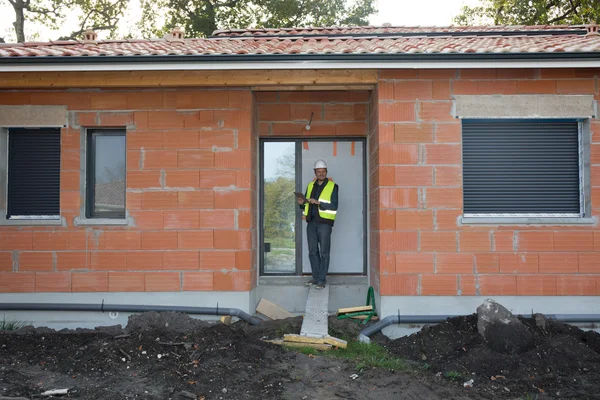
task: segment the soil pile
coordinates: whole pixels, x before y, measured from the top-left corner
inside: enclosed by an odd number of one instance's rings
[[[561,398],[593,399],[600,398],[600,334],[593,331],[587,331],[538,315],[534,318],[517,317],[526,326],[533,336],[532,346],[517,354],[506,354],[492,350],[484,341],[477,328],[477,314],[455,317],[434,326],[426,326],[418,333],[391,341],[379,334],[373,338],[396,355],[417,362],[432,374],[454,381],[461,387],[472,378],[474,386],[468,389],[477,396],[489,398]]]
[[[266,322],[254,327],[241,322],[229,326],[219,323],[206,323],[178,313],[144,313],[131,317],[125,330],[118,326],[93,329],[63,330],[57,332],[51,329],[27,327],[12,333],[0,333],[0,398],[38,398],[43,391],[68,388],[69,394],[60,398],[104,400],[142,399],[147,400],[228,399],[375,399],[379,400],[416,399],[463,399],[463,391],[446,384],[430,384],[415,375],[372,368],[360,370],[350,361],[322,355],[306,355],[265,342],[261,339],[281,338],[284,333],[300,333],[301,317]],[[364,326],[351,321],[341,321],[331,318],[330,332],[342,336],[356,336]]]

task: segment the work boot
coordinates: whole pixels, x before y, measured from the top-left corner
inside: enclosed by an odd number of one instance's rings
[[[324,283],[320,283],[316,285],[316,289],[320,290],[325,288],[325,284]]]
[[[310,280],[305,283],[306,286],[310,286],[318,284],[317,283],[317,282],[314,278]]]

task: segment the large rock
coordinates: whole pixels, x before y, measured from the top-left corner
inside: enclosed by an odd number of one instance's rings
[[[486,299],[483,304],[477,308],[478,319],[477,326],[479,334],[482,336],[487,346],[495,351],[503,353],[514,354],[522,352],[531,347],[533,338],[530,330],[508,310],[500,304],[490,299]]]

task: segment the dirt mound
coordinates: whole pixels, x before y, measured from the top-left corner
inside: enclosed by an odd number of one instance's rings
[[[125,331],[131,334],[135,333],[152,332],[155,334],[171,335],[176,334],[189,334],[196,330],[201,329],[211,324],[208,322],[193,318],[187,314],[178,312],[160,312],[150,311],[129,316],[127,325]]]
[[[322,355],[307,355],[259,340],[263,337],[275,338],[285,333],[299,333],[302,317],[267,322],[252,326],[242,322],[229,326],[219,323],[210,324],[170,313],[145,313],[131,318],[127,328],[128,333],[113,335],[117,330],[89,330],[85,332],[41,330],[42,334],[29,330],[27,334],[20,335],[0,333],[0,396],[34,398],[46,390],[70,388],[68,398],[103,400],[129,399],[162,400],[199,399],[214,400],[263,399],[375,399],[381,400],[416,399],[462,399],[462,391],[443,383],[433,387],[410,375],[375,368],[359,369],[350,361]],[[341,337],[347,330],[353,332],[363,326],[350,321],[330,321],[332,327]]]
[[[533,335],[533,348],[519,354],[504,354],[491,350],[484,342],[477,329],[477,314],[452,318],[433,326],[426,326],[419,332],[393,341],[382,339],[379,334],[373,338],[398,356],[418,362],[433,373],[444,376],[462,386],[463,382],[473,379],[475,383],[471,390],[483,396],[510,398],[543,394],[559,398],[600,398],[597,388],[600,384],[600,334],[592,331],[585,332],[578,328],[560,322],[539,317],[537,324],[535,318],[519,318],[527,327]]]

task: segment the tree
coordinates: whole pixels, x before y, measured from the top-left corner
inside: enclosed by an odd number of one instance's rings
[[[230,28],[246,28],[250,26],[263,26],[271,28],[315,26],[348,25],[368,25],[368,17],[377,11],[373,4],[374,0],[356,0],[351,4],[346,0],[159,0],[141,0],[142,10],[142,18],[139,25],[144,36],[162,36],[176,26],[183,27],[188,37],[208,37],[217,29]],[[161,18],[166,22],[161,26]]]
[[[530,0],[526,1],[520,0],[480,0],[480,5],[475,7],[463,6],[461,13],[453,20],[460,25],[478,25],[492,22],[495,25],[515,25],[568,24],[575,25],[596,22],[600,21],[600,0]]]
[[[25,31],[25,19],[39,22],[52,29],[57,29],[64,24],[67,19],[67,13],[69,19],[76,18],[80,21],[79,28],[68,35],[59,38],[59,40],[77,39],[86,29],[92,29],[96,31],[108,31],[111,38],[116,32],[119,20],[123,16],[128,4],[128,0],[7,0],[15,12],[15,20],[13,24],[15,30],[17,42],[24,42],[26,38]]]

